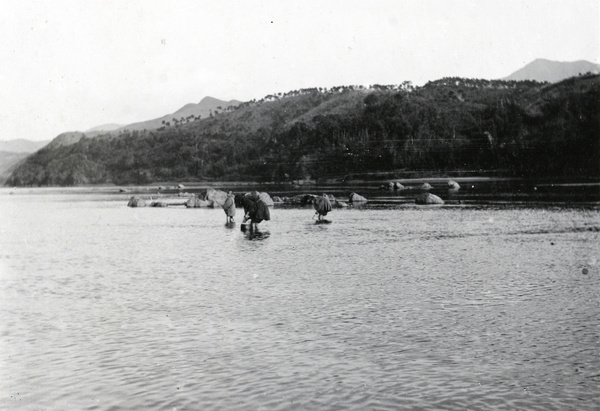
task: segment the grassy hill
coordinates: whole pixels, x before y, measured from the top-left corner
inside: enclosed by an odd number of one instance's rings
[[[206,118],[165,123],[155,130],[131,130],[80,139],[72,145],[51,144],[28,158],[10,177],[8,185],[74,185],[104,183],[125,184],[143,184],[160,181],[225,179],[270,181],[341,178],[346,174],[384,172],[393,175],[418,171],[441,176],[464,173],[494,173],[505,176],[600,176],[599,134],[600,80],[599,75],[586,75],[551,84],[528,81],[512,81],[446,78],[415,88],[409,83],[390,86],[345,86],[328,89],[307,89],[291,91],[211,111]]]

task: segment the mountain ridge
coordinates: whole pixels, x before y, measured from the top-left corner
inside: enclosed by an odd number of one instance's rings
[[[210,96],[206,96],[198,103],[190,103],[186,104],[171,114],[167,114],[158,118],[132,123],[113,130],[117,132],[121,131],[148,130],[157,129],[164,126],[167,123],[171,123],[174,119],[179,123],[183,117],[185,122],[208,117],[221,106],[221,110],[241,104],[241,102],[236,100],[224,101]]]
[[[0,141],[0,151],[4,152],[23,153],[31,153],[36,151],[49,143],[51,140],[38,141],[34,141],[25,139],[14,139],[16,140]]]
[[[108,124],[104,124],[102,125],[96,126],[85,131],[85,133],[92,132],[96,132],[100,131],[100,132],[104,131],[104,132],[108,131],[112,131],[124,126],[122,124],[110,123],[108,123]]]
[[[517,81],[532,80],[543,82],[555,83],[571,77],[585,74],[589,72],[596,74],[600,73],[600,65],[585,60],[581,60],[566,62],[556,61],[542,58],[538,58],[529,63],[507,76],[501,79],[506,81],[513,80]]]
[[[348,174],[384,172],[400,176],[419,170],[435,175],[492,170],[499,176],[543,176],[547,177],[600,176],[598,117],[600,110],[600,75],[582,75],[551,84],[534,81],[513,81],[470,79],[450,77],[430,82],[419,88],[409,84],[395,85],[351,86],[303,89],[250,101],[200,120],[164,125],[155,130],[129,131],[92,138],[83,138],[67,147],[50,145],[26,159],[11,175],[8,185],[53,186],[99,184],[149,184],[153,182],[226,180],[231,181],[278,181],[335,179]]]

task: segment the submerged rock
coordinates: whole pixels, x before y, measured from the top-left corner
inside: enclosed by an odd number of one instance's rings
[[[444,200],[442,200],[439,196],[429,193],[422,193],[417,196],[415,200],[416,204],[427,205],[444,204]]]
[[[282,198],[282,199],[285,204],[294,205],[300,205],[304,206],[310,204],[312,204],[314,199],[317,196],[310,194],[300,194],[295,196]]]
[[[349,197],[349,201],[350,203],[354,203],[367,202],[368,200],[364,197],[356,193],[350,193]]]
[[[400,182],[398,182],[390,181],[380,186],[380,189],[384,190],[393,191],[401,190],[405,188]]]
[[[169,205],[165,202],[161,201],[155,201],[150,203],[150,207],[166,207]]]

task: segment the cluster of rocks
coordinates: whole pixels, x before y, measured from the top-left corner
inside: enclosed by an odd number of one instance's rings
[[[129,200],[127,205],[130,207],[164,207],[180,205],[184,205],[186,203],[181,201],[181,199],[173,198],[162,198],[155,200],[151,197],[149,199],[145,199],[138,196],[132,196]]]
[[[191,196],[185,204],[187,208],[192,208],[207,207],[211,208],[218,207],[222,207],[227,197],[227,192],[210,188],[207,191],[201,194],[195,194]],[[267,192],[258,192],[259,196],[267,206],[273,206],[275,202]],[[235,196],[235,202],[236,206],[241,207],[242,205],[242,198],[248,193],[237,193]]]
[[[271,196],[265,192],[259,192],[258,195],[268,206],[272,206],[276,204],[291,205],[296,205],[303,206],[313,204],[314,200],[318,196],[314,194],[301,194],[289,197]],[[194,195],[187,200],[186,207],[190,208],[199,207],[214,207],[222,205],[227,195],[224,191],[209,189],[203,195]],[[337,199],[332,194],[326,195],[333,206],[339,208],[348,207],[348,203]],[[351,204],[367,202],[366,198],[355,193],[350,193],[348,202]],[[235,198],[236,206],[242,207],[242,198],[248,193],[236,193]]]
[[[415,196],[415,203],[418,204],[425,205],[444,204],[445,202],[438,196],[429,192],[433,187],[427,182],[425,182],[419,186],[405,186],[398,181],[390,181],[378,187],[383,190],[393,191],[408,190],[413,190],[421,192]],[[449,193],[456,192],[460,189],[460,185],[456,181],[449,179],[446,184]]]
[[[179,193],[178,196],[173,198],[145,199],[138,196],[132,196],[128,202],[128,207],[155,207],[184,206],[187,208],[211,208],[222,207],[228,195],[225,191],[209,188],[204,192],[199,194]],[[322,195],[308,194],[301,194],[289,197],[281,197],[277,196],[271,197],[267,192],[259,192],[258,194],[268,207],[277,204],[300,206],[312,205],[317,197]],[[437,204],[444,204],[444,201],[438,196],[427,191],[432,188],[429,183],[425,183],[419,187],[422,192],[416,195],[415,200],[416,204],[430,205]],[[365,197],[353,192],[348,195],[348,202],[341,201],[330,194],[326,195],[334,208],[344,208],[350,205],[363,204],[368,201]],[[242,206],[242,198],[248,193],[238,193],[234,195],[237,208]],[[399,183],[395,182],[390,182],[388,186],[395,190]],[[451,183],[454,183],[451,189],[458,189],[453,187],[459,185],[451,180],[450,180],[447,185],[451,188]]]
[[[132,196],[129,200],[128,207],[153,207],[184,206],[187,208],[209,208],[222,207],[227,197],[227,192],[210,188],[204,192],[199,194],[182,193],[178,193],[176,198],[161,198],[154,200],[151,196],[150,199],[145,199],[138,196]],[[271,198],[268,193],[262,192],[258,196],[269,206],[273,206],[275,202]],[[241,194],[235,194],[235,201],[237,206],[241,206],[241,200],[246,193]]]
[[[381,188],[379,189],[392,191],[409,190],[414,190],[427,191],[433,189],[432,185],[427,182],[425,182],[419,186],[405,186],[398,181],[390,181],[378,187]],[[447,188],[451,190],[456,190],[460,189],[460,185],[456,181],[452,180],[447,180]]]
[[[227,194],[225,191],[209,188],[203,193],[197,194],[179,193],[177,198],[173,198],[145,199],[138,196],[132,196],[129,200],[128,207],[164,207],[176,205],[182,205],[188,208],[211,208],[220,207],[224,204]],[[304,206],[312,204],[317,195],[313,194],[304,194],[288,197],[271,196],[265,192],[259,192],[258,194],[268,207],[275,204],[294,205]],[[337,208],[349,207],[347,203],[355,204],[368,202],[366,198],[356,193],[350,193],[348,199],[348,203],[343,201],[337,199],[331,194],[327,195],[332,205]],[[237,193],[235,196],[235,202],[238,207],[242,207],[242,198],[248,193]],[[182,201],[181,197],[185,197],[186,201]]]
[[[288,197],[274,197],[274,201],[281,204],[299,206],[304,206],[313,204],[315,200],[318,196],[313,194],[301,194],[296,196]],[[331,203],[332,207],[340,208],[347,207],[348,204],[335,198],[333,195],[327,195],[327,197]]]

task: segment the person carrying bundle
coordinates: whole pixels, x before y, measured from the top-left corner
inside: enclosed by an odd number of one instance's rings
[[[262,200],[257,191],[250,192],[243,197],[242,202],[245,214],[243,222],[250,220],[250,231],[257,231],[259,222],[270,220],[270,212],[266,203]]]

